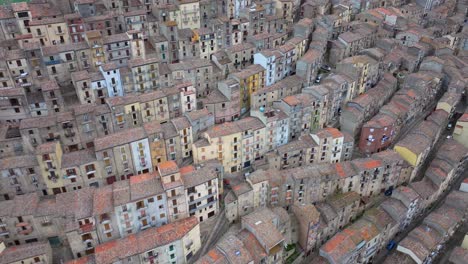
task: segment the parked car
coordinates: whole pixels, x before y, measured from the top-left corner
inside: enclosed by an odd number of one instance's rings
[[[327,71],[331,71],[331,67],[328,65],[322,65],[321,68],[322,70]]]
[[[320,74],[316,77],[315,82],[316,83],[320,83],[323,76],[323,75]]]

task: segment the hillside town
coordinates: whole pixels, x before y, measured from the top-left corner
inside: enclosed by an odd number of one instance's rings
[[[468,0],[0,0],[0,264],[336,264],[468,264],[468,29]]]

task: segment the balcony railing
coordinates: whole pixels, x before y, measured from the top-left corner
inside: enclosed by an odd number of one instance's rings
[[[45,64],[46,65],[48,66],[53,65],[59,64],[63,62],[61,59],[56,59],[58,60],[54,60],[46,61]]]

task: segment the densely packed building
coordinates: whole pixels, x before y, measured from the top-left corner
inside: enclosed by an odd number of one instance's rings
[[[378,252],[403,231],[408,233],[387,260],[397,259],[430,264],[466,217],[466,192],[452,192],[445,199],[445,194],[467,174],[468,116],[466,108],[468,85],[468,49],[467,4],[465,0],[372,1],[288,0],[31,0],[0,3],[0,207],[0,263],[293,263],[367,263],[381,259]],[[420,214],[426,214],[419,227],[406,231]]]

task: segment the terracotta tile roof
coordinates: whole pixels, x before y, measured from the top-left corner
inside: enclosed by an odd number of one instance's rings
[[[95,260],[95,256],[93,255],[88,255],[77,259],[75,259],[65,262],[65,264],[96,264]]]
[[[424,260],[430,254],[432,250],[437,244],[440,241],[440,237],[437,232],[433,229],[424,225],[421,225],[410,232],[407,237],[405,237],[399,244],[399,248],[400,246],[409,250],[420,260]]]
[[[409,186],[413,189],[424,199],[428,199],[428,198],[436,193],[437,189],[431,181],[425,177],[420,181],[416,182],[409,183],[411,184]]]
[[[216,248],[213,248],[206,254],[198,259],[195,263],[196,264],[229,264],[228,260],[226,258],[220,250]]]
[[[362,170],[370,170],[382,167],[382,162],[383,161],[370,158],[367,158],[363,159],[358,159],[351,161],[356,167],[357,169]]]
[[[265,250],[257,239],[254,234],[244,229],[238,233],[237,236],[242,242],[243,243],[245,248],[250,254],[253,258],[254,259],[254,263],[261,263],[262,259],[268,256],[267,252]]]
[[[12,8],[8,6],[4,5],[3,4],[0,8],[0,19],[6,19],[15,18]]]
[[[450,206],[458,209],[459,210],[465,210],[468,206],[468,195],[465,193],[467,192],[457,191],[451,191],[447,196],[445,200],[445,206]]]
[[[436,229],[439,234],[443,237],[443,236],[447,235],[450,230],[453,230],[456,225],[461,222],[464,216],[464,211],[458,211],[456,208],[443,206],[438,208],[434,211],[429,214],[423,221],[424,224],[432,228]]]
[[[265,72],[265,70],[261,65],[257,64],[253,64],[249,66],[238,72],[234,73],[231,74],[231,76],[241,80],[245,79],[253,75],[257,74],[261,72]]]
[[[158,170],[161,176],[165,176],[171,174],[177,173],[179,171],[179,167],[177,166],[176,162],[171,160],[172,161],[167,161],[163,162],[158,165]]]
[[[326,224],[328,224],[338,217],[338,215],[332,207],[331,205],[326,202],[320,202],[315,205],[315,206],[318,211],[320,214],[320,218],[323,219]]]
[[[103,37],[103,41],[105,44],[112,43],[128,41],[130,40],[130,38],[127,33],[122,33],[118,34],[114,34],[109,36],[105,36]],[[130,48],[130,45],[127,47]]]
[[[59,212],[63,215],[67,216],[72,214],[76,220],[92,217],[93,215],[93,205],[94,193],[97,188],[89,187],[88,187],[70,192],[63,193],[56,195],[56,198]]]
[[[209,109],[204,108],[202,109],[193,111],[186,113],[186,115],[189,119],[191,122],[195,122],[194,121],[209,117],[209,116],[213,115],[212,113],[207,110]]]
[[[94,141],[95,151],[99,151],[107,149],[126,144],[139,140],[143,139],[146,137],[144,129],[141,127],[136,128],[132,128],[128,129],[112,134],[100,138],[96,138]]]
[[[327,201],[332,207],[336,212],[340,211],[344,208],[356,202],[356,201],[360,201],[360,195],[355,192],[346,192],[348,193],[337,194],[332,196],[327,199]]]
[[[348,234],[344,232],[339,232],[326,242],[320,249],[320,251],[325,253],[334,263],[344,263],[346,259],[346,255],[350,252],[356,248],[356,244],[354,242]]]
[[[45,18],[39,20],[35,20],[33,19],[29,24],[30,26],[47,25],[61,23],[65,23],[65,20],[63,16],[61,16],[57,17]]]
[[[182,176],[184,184],[184,187],[187,188],[197,186],[205,183],[209,181],[217,178],[217,174],[216,167],[210,166],[207,165],[196,169],[192,166],[188,166],[180,169],[180,172]]]
[[[40,145],[36,148],[36,154],[47,154],[55,152],[57,144],[59,144],[56,142],[47,142],[49,143],[44,143]]]
[[[468,122],[468,113],[465,113],[458,119],[457,123],[460,122]]]
[[[146,229],[136,234],[132,234],[124,238],[100,244],[95,247],[95,255],[96,263],[105,264],[110,264],[123,259],[140,254],[152,249],[160,247],[181,239],[198,225],[198,220],[193,216],[188,218],[164,225],[164,226]]]
[[[186,116],[182,116],[177,118],[171,119],[171,121],[176,129],[178,131],[182,131],[182,130],[187,128],[191,128],[191,125],[189,120]]]
[[[108,185],[99,188],[96,190],[93,199],[93,216],[100,216],[100,215],[113,212],[114,208],[113,199],[113,189],[112,185]]]
[[[468,255],[468,249],[467,249],[460,247],[455,247],[452,251],[449,261],[454,264],[465,264],[467,263]]]
[[[341,162],[339,163],[335,163],[335,167],[337,175],[342,178],[344,178],[357,175],[357,172],[351,162]]]
[[[119,181],[112,183],[112,187],[114,206],[121,206],[119,205],[127,204],[130,200],[130,189],[129,182],[130,181],[127,180],[123,181]]]
[[[75,167],[91,163],[92,162],[96,162],[96,156],[94,151],[85,149],[85,150],[76,151],[63,154],[62,159],[62,168],[68,168]]]
[[[409,201],[414,201],[420,198],[420,197],[412,188],[405,186],[398,186],[393,192],[397,193],[402,196],[403,196]]]
[[[381,232],[385,231],[388,226],[394,226],[396,223],[392,217],[384,210],[381,208],[375,207],[365,211],[364,215],[364,219],[365,219],[374,224],[380,232]]]
[[[30,10],[29,9],[28,3],[26,2],[19,2],[17,3],[11,3],[12,10],[15,12],[26,11]]]
[[[0,96],[11,97],[17,96],[21,96],[24,95],[23,90],[22,88],[3,88],[1,89],[0,90]]]
[[[36,210],[35,215],[36,217],[45,216],[50,216],[54,217],[58,215],[57,204],[55,197],[47,198],[42,197],[40,200]]]
[[[163,194],[164,192],[160,178],[157,172],[153,172],[151,173],[146,173],[134,176],[129,179],[130,193],[130,201],[136,201],[158,195],[159,194]]]
[[[253,190],[251,186],[247,183],[245,182],[243,182],[239,184],[231,187],[236,196],[239,197],[239,196],[244,194]]]
[[[29,6],[29,10],[33,19],[38,18],[52,17],[57,16],[62,16],[61,12],[58,8],[54,8],[53,6],[48,3],[29,3],[28,6]]]
[[[365,240],[367,242],[369,242],[380,234],[378,228],[371,222],[367,220],[363,219],[359,219],[359,220],[355,222],[347,228],[344,229],[343,232],[347,233],[355,243],[357,246],[361,241]]]
[[[320,218],[320,213],[313,204],[304,204],[302,205],[293,205],[292,209],[294,214],[298,220],[300,222],[311,223],[312,225],[318,222]]]
[[[212,138],[220,137],[236,133],[240,133],[239,128],[235,122],[225,122],[225,123],[213,126],[214,127],[209,128],[207,132],[206,133]]]
[[[216,245],[216,246],[228,260],[229,263],[233,263],[246,264],[253,262],[254,259],[242,242],[237,236],[230,234],[221,239]]]
[[[453,166],[458,166],[459,162],[468,155],[468,148],[467,148],[463,145],[452,139],[446,139],[442,144],[439,149],[436,155],[437,158],[443,160],[447,161],[449,163]]]
[[[24,245],[12,246],[6,247],[0,254],[0,263],[8,264],[11,263],[23,263],[22,259],[24,260],[35,257],[42,257],[42,255],[48,255],[52,250],[48,242],[38,242],[23,244]],[[53,260],[49,259],[45,262],[50,262]]]
[[[22,156],[15,156],[7,157],[0,159],[0,170],[18,168],[26,168],[39,166],[36,157],[33,155],[24,155]]]
[[[343,137],[343,134],[338,129],[330,127],[325,128],[321,129],[318,131],[314,133],[320,138],[324,138],[331,137],[335,139],[338,138]]]

